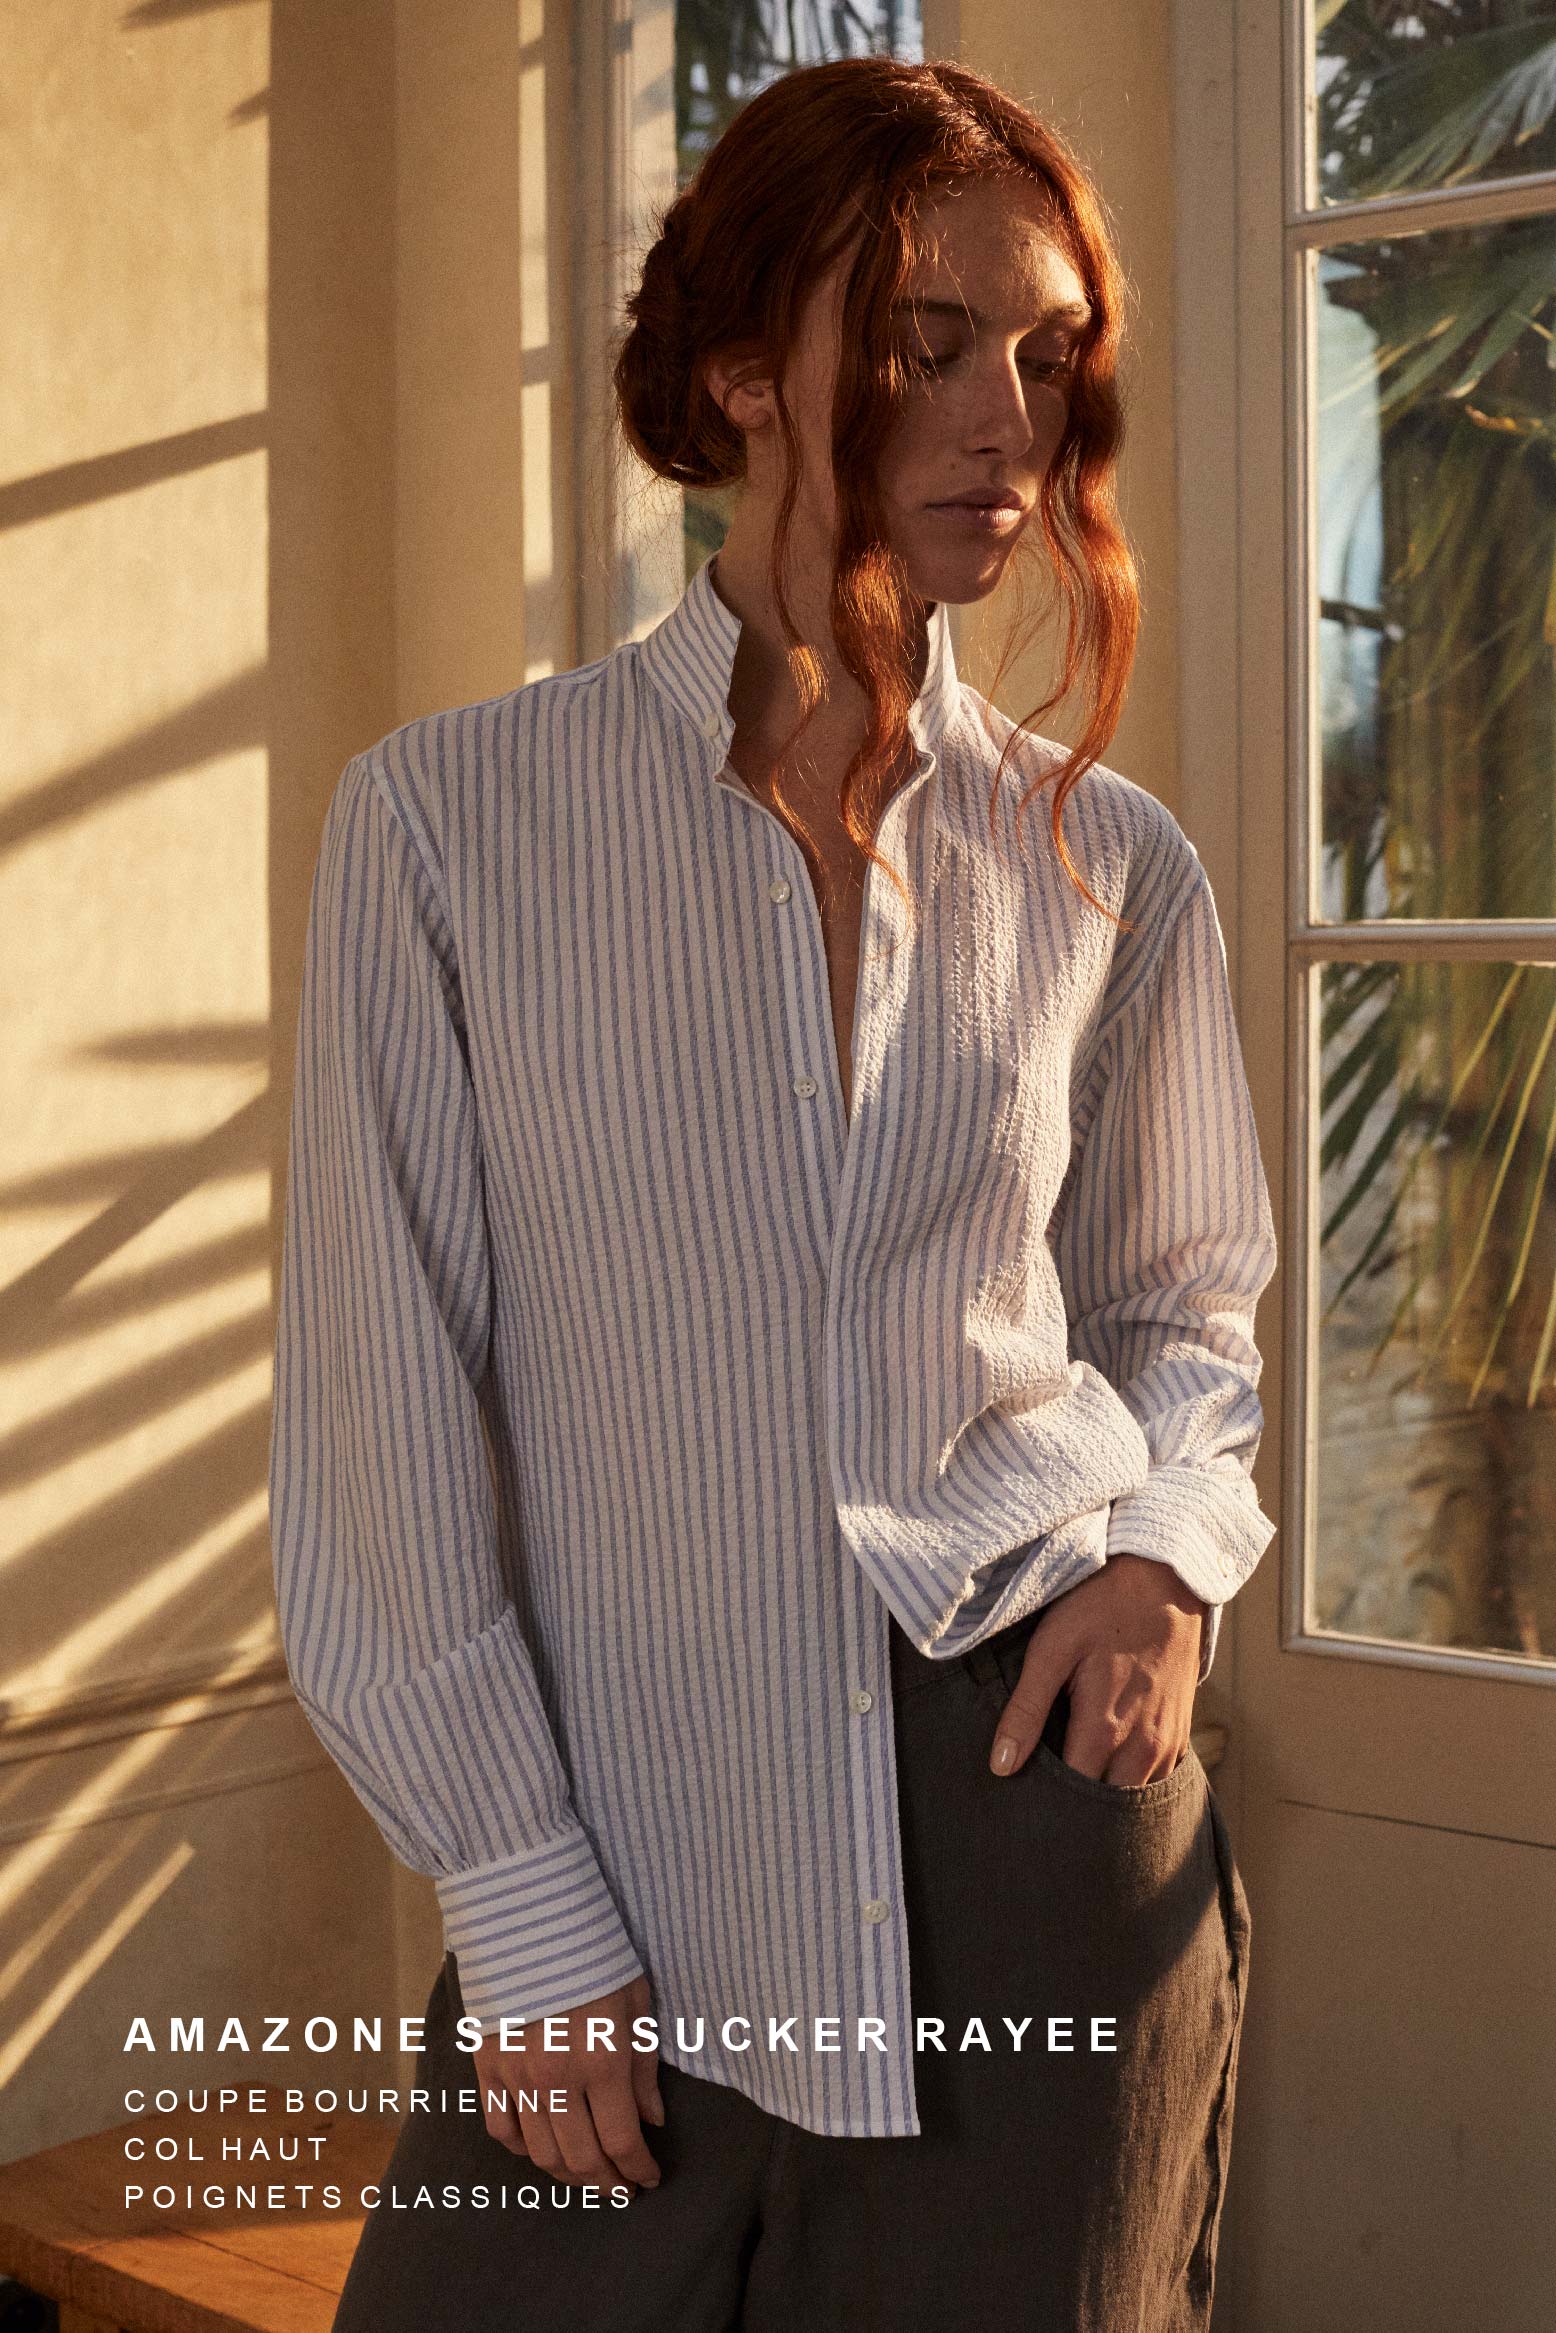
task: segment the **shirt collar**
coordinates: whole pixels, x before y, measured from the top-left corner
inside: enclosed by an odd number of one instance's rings
[[[677,604],[639,641],[639,654],[652,682],[724,757],[735,725],[726,700],[743,622],[716,591],[711,576],[713,553],[692,576]],[[960,685],[953,652],[947,602],[933,602],[927,619],[928,649],[924,682],[908,716],[909,729],[920,750],[934,750],[958,701]]]

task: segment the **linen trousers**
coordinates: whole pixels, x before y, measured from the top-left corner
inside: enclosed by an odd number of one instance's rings
[[[944,2017],[947,2049],[916,2054],[919,2136],[825,2137],[770,2115],[741,2093],[659,2060],[665,2125],[644,2127],[662,2182],[621,2205],[555,2207],[550,2176],[491,2137],[480,2114],[412,2112],[385,2171],[382,2192],[533,2184],[540,2208],[376,2209],[367,2219],[334,2322],[335,2333],[851,2333],[1203,2333],[1210,2320],[1249,1960],[1250,1912],[1220,1805],[1192,1746],[1171,1775],[1134,1788],[1088,1778],[1061,1759],[1066,1700],[1061,1693],[1041,1742],[1017,1775],[995,1776],[987,1765],[998,1716],[1017,1680],[1035,1615],[953,1661],[927,1659],[891,1621],[894,1715],[913,2015]],[[415,2082],[433,2093],[475,2088],[472,2056],[457,2049],[458,1962],[448,1954],[433,1986]],[[1047,2049],[1049,2017],[1069,2019],[1070,2051]],[[957,2048],[972,2018],[983,2019],[989,2050]],[[1090,2049],[1091,2019],[1111,2020],[1112,2053]],[[1001,2020],[1032,2017],[1018,2054]]]

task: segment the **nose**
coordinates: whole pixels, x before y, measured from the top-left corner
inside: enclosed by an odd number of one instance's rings
[[[997,453],[1007,460],[1024,455],[1032,446],[1034,433],[1026,386],[1014,357],[992,359],[979,369],[969,389],[970,400],[966,449],[971,454]]]

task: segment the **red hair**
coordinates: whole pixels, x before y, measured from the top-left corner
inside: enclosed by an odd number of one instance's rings
[[[1046,230],[1080,277],[1093,311],[1075,346],[1068,416],[1037,503],[1050,574],[1066,610],[1064,662],[1058,687],[1016,725],[1001,752],[989,805],[992,829],[1003,770],[1017,739],[1085,676],[1088,716],[1078,744],[1019,798],[1016,817],[1053,778],[1052,831],[1060,859],[1085,896],[1106,913],[1072,860],[1060,826],[1063,800],[1112,739],[1120,715],[1139,629],[1138,573],[1116,512],[1115,481],[1123,418],[1115,377],[1126,285],[1094,185],[1059,135],[993,82],[958,65],[867,54],[801,68],[769,84],[735,115],[683,191],[660,212],[613,368],[618,417],[630,445],[657,476],[697,490],[732,485],[745,476],[745,440],[705,384],[710,356],[773,379],[786,470],[773,547],[772,585],[803,710],[787,753],[822,697],[821,666],[795,627],[781,581],[800,479],[801,447],[781,385],[805,303],[822,274],[859,239],[843,294],[841,346],[832,415],[832,456],[838,523],[829,608],[840,659],[869,696],[867,735],[845,771],[839,806],[846,828],[869,858],[879,805],[868,796],[898,763],[913,702],[913,613],[904,562],[887,544],[874,467],[908,383],[888,322],[924,252],[918,211],[972,177],[1017,176],[1046,196]],[[1031,633],[1006,643],[993,684]]]

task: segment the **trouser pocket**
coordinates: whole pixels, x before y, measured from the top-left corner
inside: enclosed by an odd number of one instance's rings
[[[1194,1789],[1199,1761],[1190,1744],[1171,1773],[1142,1784],[1119,1784],[1083,1774],[1066,1763],[1063,1753],[1070,1712],[1068,1689],[1062,1686],[1055,1695],[1031,1762],[1042,1764],[1055,1779],[1094,1799],[1141,1807],[1174,1802]],[[1017,1687],[1023,1670],[1028,1643],[1040,1614],[986,1640],[990,1678],[1007,1698]]]

